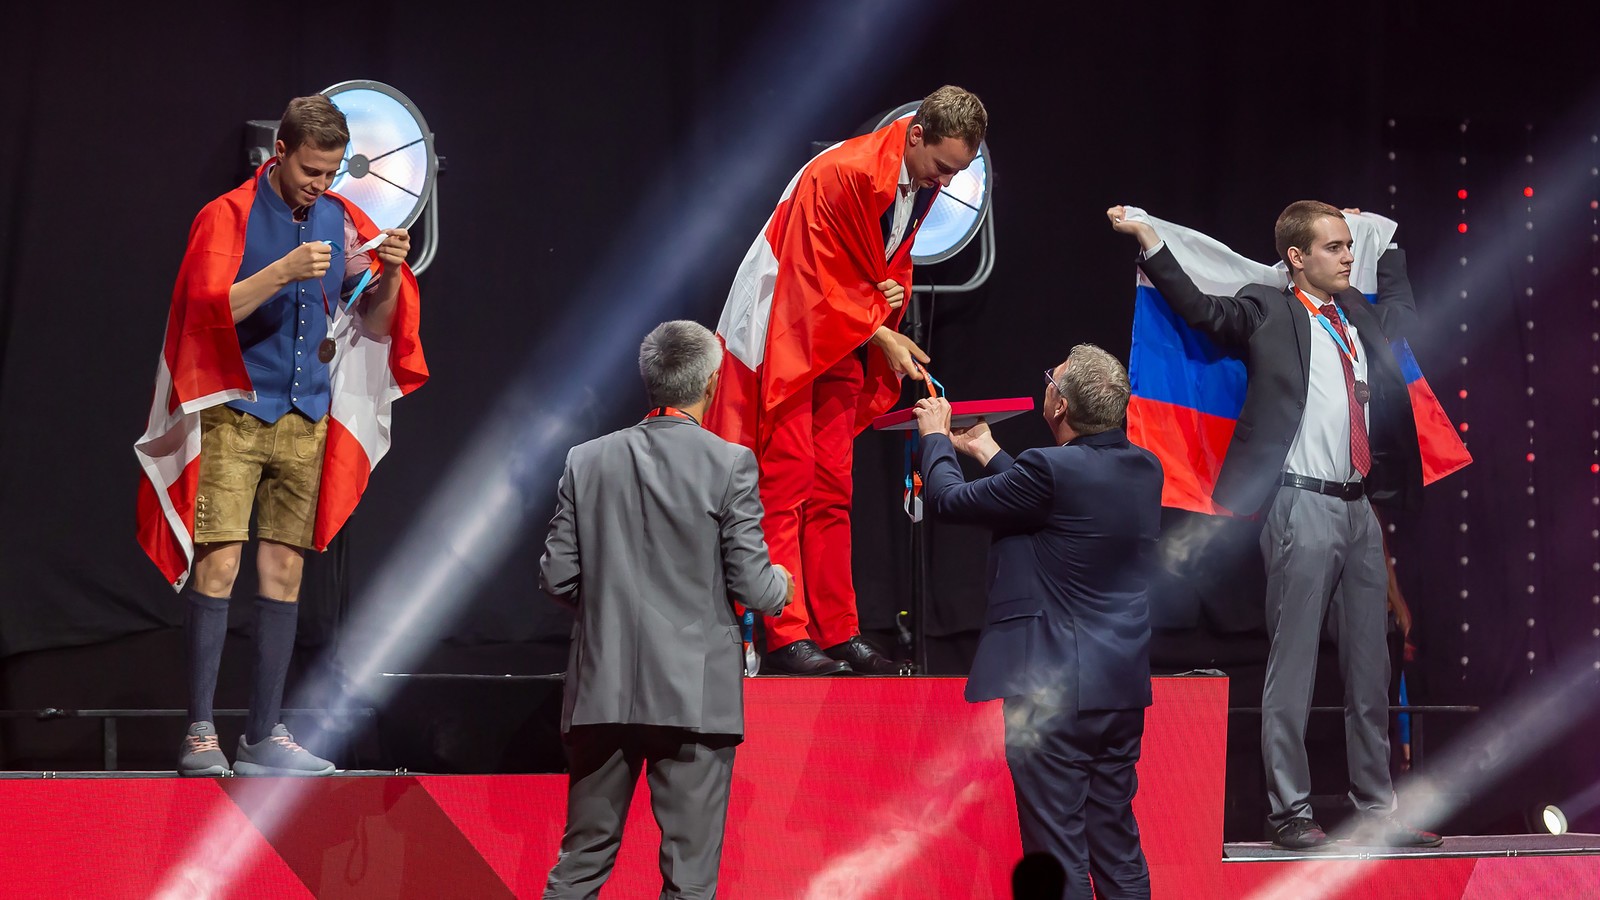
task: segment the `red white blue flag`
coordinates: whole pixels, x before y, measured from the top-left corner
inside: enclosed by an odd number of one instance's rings
[[[137,503],[137,537],[143,549],[173,586],[181,589],[189,575],[194,554],[193,532],[201,439],[200,412],[210,407],[256,396],[244,365],[228,299],[242,259],[247,225],[261,170],[256,176],[208,204],[196,217],[174,290],[146,430],[133,447],[143,472]],[[388,337],[378,337],[362,329],[357,315],[338,310],[330,334],[338,349],[330,371],[332,397],[313,539],[316,549],[324,549],[355,509],[372,470],[390,447],[390,411],[393,401],[423,385],[428,376],[418,333],[420,307],[417,283],[408,266],[402,265],[397,303]],[[380,229],[354,204],[330,191],[327,196],[340,203],[363,241],[375,238]]]
[[[1243,359],[1225,352],[1178,317],[1143,274],[1138,273],[1129,371],[1132,393],[1128,410],[1129,440],[1156,453],[1166,471],[1162,505],[1211,514],[1228,512],[1212,502],[1213,490],[1245,396],[1246,374]],[[1126,207],[1130,219],[1149,222],[1202,293],[1231,296],[1247,284],[1288,285],[1283,263],[1273,266],[1251,261],[1204,234],[1154,217],[1134,207]],[[1423,375],[1408,344],[1402,339],[1390,344],[1408,386],[1420,447],[1424,484],[1429,484],[1467,465],[1472,459]],[[1376,303],[1378,258],[1388,246],[1398,226],[1394,221],[1372,213],[1346,216],[1355,246],[1351,285]]]

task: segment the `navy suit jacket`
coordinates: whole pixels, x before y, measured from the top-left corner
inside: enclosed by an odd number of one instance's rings
[[[965,694],[971,702],[1026,695],[1059,696],[1062,704],[1082,711],[1144,708],[1150,704],[1148,586],[1159,529],[1162,469],[1154,454],[1129,443],[1123,430],[1115,429],[1077,438],[1063,446],[1027,450],[1014,460],[1002,451],[988,463],[988,477],[966,484],[948,437],[927,435],[922,450],[924,497],[936,518],[991,527],[994,534],[989,560],[987,612]]]

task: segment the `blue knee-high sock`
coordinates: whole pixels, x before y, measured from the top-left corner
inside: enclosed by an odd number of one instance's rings
[[[255,658],[251,700],[245,740],[253,744],[264,740],[279,721],[287,672],[293,651],[297,624],[298,604],[257,596],[256,601]]]
[[[185,618],[188,686],[188,710],[190,722],[213,721],[213,700],[228,624],[228,599],[207,596],[186,585],[182,592],[186,606]]]

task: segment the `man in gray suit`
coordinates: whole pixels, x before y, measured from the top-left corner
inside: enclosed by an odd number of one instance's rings
[[[714,334],[692,321],[671,321],[658,326],[643,342],[638,360],[653,409],[642,422],[570,450],[541,564],[541,588],[577,613],[565,685],[562,721],[570,762],[567,826],[544,898],[593,898],[611,873],[639,770],[646,769],[655,816],[661,828],[662,899],[715,897],[735,748],[743,734],[743,651],[733,599],[767,615],[777,615],[792,598],[795,580],[783,567],[772,564],[762,535],[757,463],[751,450],[724,440],[698,426],[715,388],[723,350]]]

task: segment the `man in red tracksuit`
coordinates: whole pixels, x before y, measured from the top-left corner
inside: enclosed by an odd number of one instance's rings
[[[707,426],[727,439],[753,448],[759,460],[764,533],[773,558],[797,577],[796,600],[769,626],[763,674],[896,674],[900,667],[860,637],[851,566],[852,449],[855,436],[899,398],[899,376],[918,377],[928,354],[896,330],[910,286],[912,245],[917,228],[938,191],[975,159],[987,128],[987,113],[975,94],[947,85],[924,98],[915,114],[840,144],[817,156],[796,176],[742,263],[717,329],[726,346],[719,393],[708,415]]]

